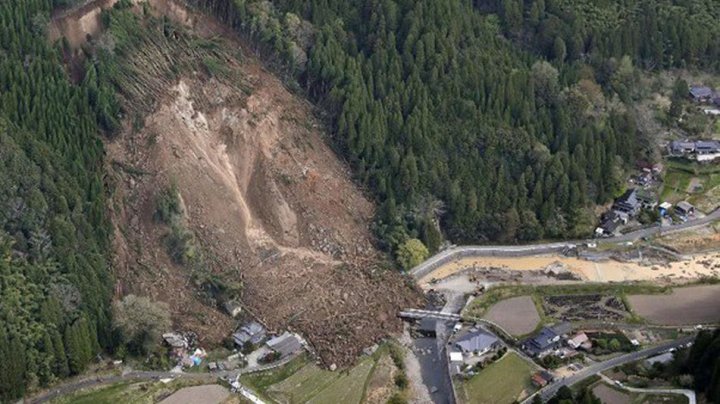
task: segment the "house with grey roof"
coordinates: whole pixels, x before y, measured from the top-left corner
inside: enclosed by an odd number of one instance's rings
[[[302,344],[299,338],[294,334],[286,332],[281,335],[271,339],[266,342],[267,347],[274,351],[279,353],[282,358],[289,356],[301,351],[303,349]]]
[[[616,199],[613,205],[613,210],[620,215],[626,214],[631,217],[636,215],[639,211],[641,207],[641,203],[637,196],[637,190],[633,188],[628,190],[622,195]]]
[[[245,344],[250,343],[254,345],[260,344],[264,340],[266,336],[266,331],[264,327],[257,322],[253,321],[243,325],[237,332],[233,334],[234,343],[241,347],[245,346]]]
[[[670,155],[681,156],[696,152],[695,151],[695,142],[686,140],[675,140],[670,142],[669,147]]]
[[[524,341],[521,348],[526,351],[529,355],[537,357],[542,357],[560,347],[561,338],[557,333],[550,328],[545,327],[535,336]]]
[[[706,86],[700,86],[696,85],[690,87],[690,95],[693,100],[697,102],[706,102],[711,100],[713,95],[713,91],[710,87]]]
[[[455,342],[455,346],[463,353],[467,355],[476,354],[478,356],[499,348],[501,344],[498,338],[493,335],[483,331],[473,331],[459,338]]]

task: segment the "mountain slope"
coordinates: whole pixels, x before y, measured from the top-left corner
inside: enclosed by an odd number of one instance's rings
[[[151,17],[137,17],[130,11],[113,11],[105,38],[114,36],[115,50],[104,63],[112,63],[112,80],[126,101],[126,110],[138,118],[107,145],[109,168],[116,185],[113,207],[116,229],[116,293],[145,295],[169,303],[177,328],[195,330],[205,344],[218,343],[233,331],[234,322],[217,309],[234,297],[272,330],[295,329],[305,335],[326,364],[348,365],[362,349],[401,329],[396,314],[400,308],[419,304],[418,295],[399,273],[391,270],[374,247],[370,225],[374,216],[374,207],[351,180],[348,171],[329,148],[311,106],[285,89],[283,84],[246,56],[239,60],[222,50],[237,47],[237,43],[212,40],[203,41],[176,25],[161,23]],[[158,197],[168,188],[176,189],[182,209],[181,223],[169,226],[157,220]],[[168,253],[167,244],[179,225],[201,259],[185,261]],[[117,40],[130,31],[138,33],[130,48]],[[196,22],[207,28],[211,22]]]

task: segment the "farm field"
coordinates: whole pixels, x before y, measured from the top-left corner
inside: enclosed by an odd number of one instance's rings
[[[528,396],[534,389],[531,380],[531,374],[533,370],[529,364],[514,353],[509,353],[500,360],[494,363],[469,380],[462,384],[461,393],[466,403],[481,404],[485,403],[494,404],[507,404],[515,402],[519,398]]]
[[[592,389],[593,393],[600,399],[603,404],[632,404],[631,396],[626,393],[613,388],[604,383],[600,383]]]
[[[667,295],[629,295],[628,300],[635,313],[653,323],[665,325],[690,325],[704,323],[715,323],[720,322],[720,285],[703,285],[672,289],[672,293]]]
[[[228,389],[222,386],[215,384],[211,385],[205,385],[188,387],[181,389],[170,396],[160,401],[160,404],[182,404],[186,403],[211,404],[222,403],[231,395]]]
[[[484,318],[498,324],[511,334],[515,336],[525,335],[534,331],[541,319],[533,300],[531,296],[519,296],[500,301],[491,306],[484,316]]]

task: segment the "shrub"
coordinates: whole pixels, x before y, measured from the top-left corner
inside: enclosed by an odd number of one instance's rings
[[[408,381],[407,376],[403,373],[399,373],[395,375],[394,380],[395,385],[399,388],[403,390],[408,387]]]

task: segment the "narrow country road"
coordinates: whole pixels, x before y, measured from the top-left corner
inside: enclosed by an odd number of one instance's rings
[[[657,394],[670,394],[685,395],[688,399],[688,404],[697,404],[696,395],[693,390],[685,389],[644,389],[631,387],[623,385],[619,385],[615,384],[613,380],[604,375],[600,375],[602,379],[608,383],[608,384],[613,385],[630,392],[644,393]]]
[[[462,258],[480,256],[527,256],[552,253],[558,253],[575,248],[579,245],[591,241],[606,244],[633,241],[646,237],[668,234],[701,227],[720,219],[720,207],[702,218],[671,226],[662,227],[657,225],[614,237],[589,240],[574,240],[558,242],[537,244],[494,246],[464,246],[454,247],[440,252],[408,271],[416,279],[421,279],[434,271],[440,265]]]
[[[654,347],[622,355],[603,362],[598,362],[587,367],[571,376],[556,381],[537,392],[544,402],[553,397],[562,386],[570,386],[588,377],[621,365],[632,362],[664,352],[672,348],[676,348],[694,340],[695,335],[686,337]],[[524,401],[524,403],[530,403],[534,395]]]
[[[226,378],[233,379],[240,375],[250,373],[258,372],[275,368],[285,364],[297,356],[290,356],[276,363],[250,368],[228,371],[221,371],[209,373],[181,373],[161,371],[132,371],[124,373],[121,375],[108,375],[85,378],[80,380],[70,381],[47,390],[31,398],[27,398],[26,401],[32,404],[43,403],[68,394],[84,389],[117,383],[123,381],[157,380],[169,378],[179,378],[203,381],[209,383],[214,383],[220,378]]]

